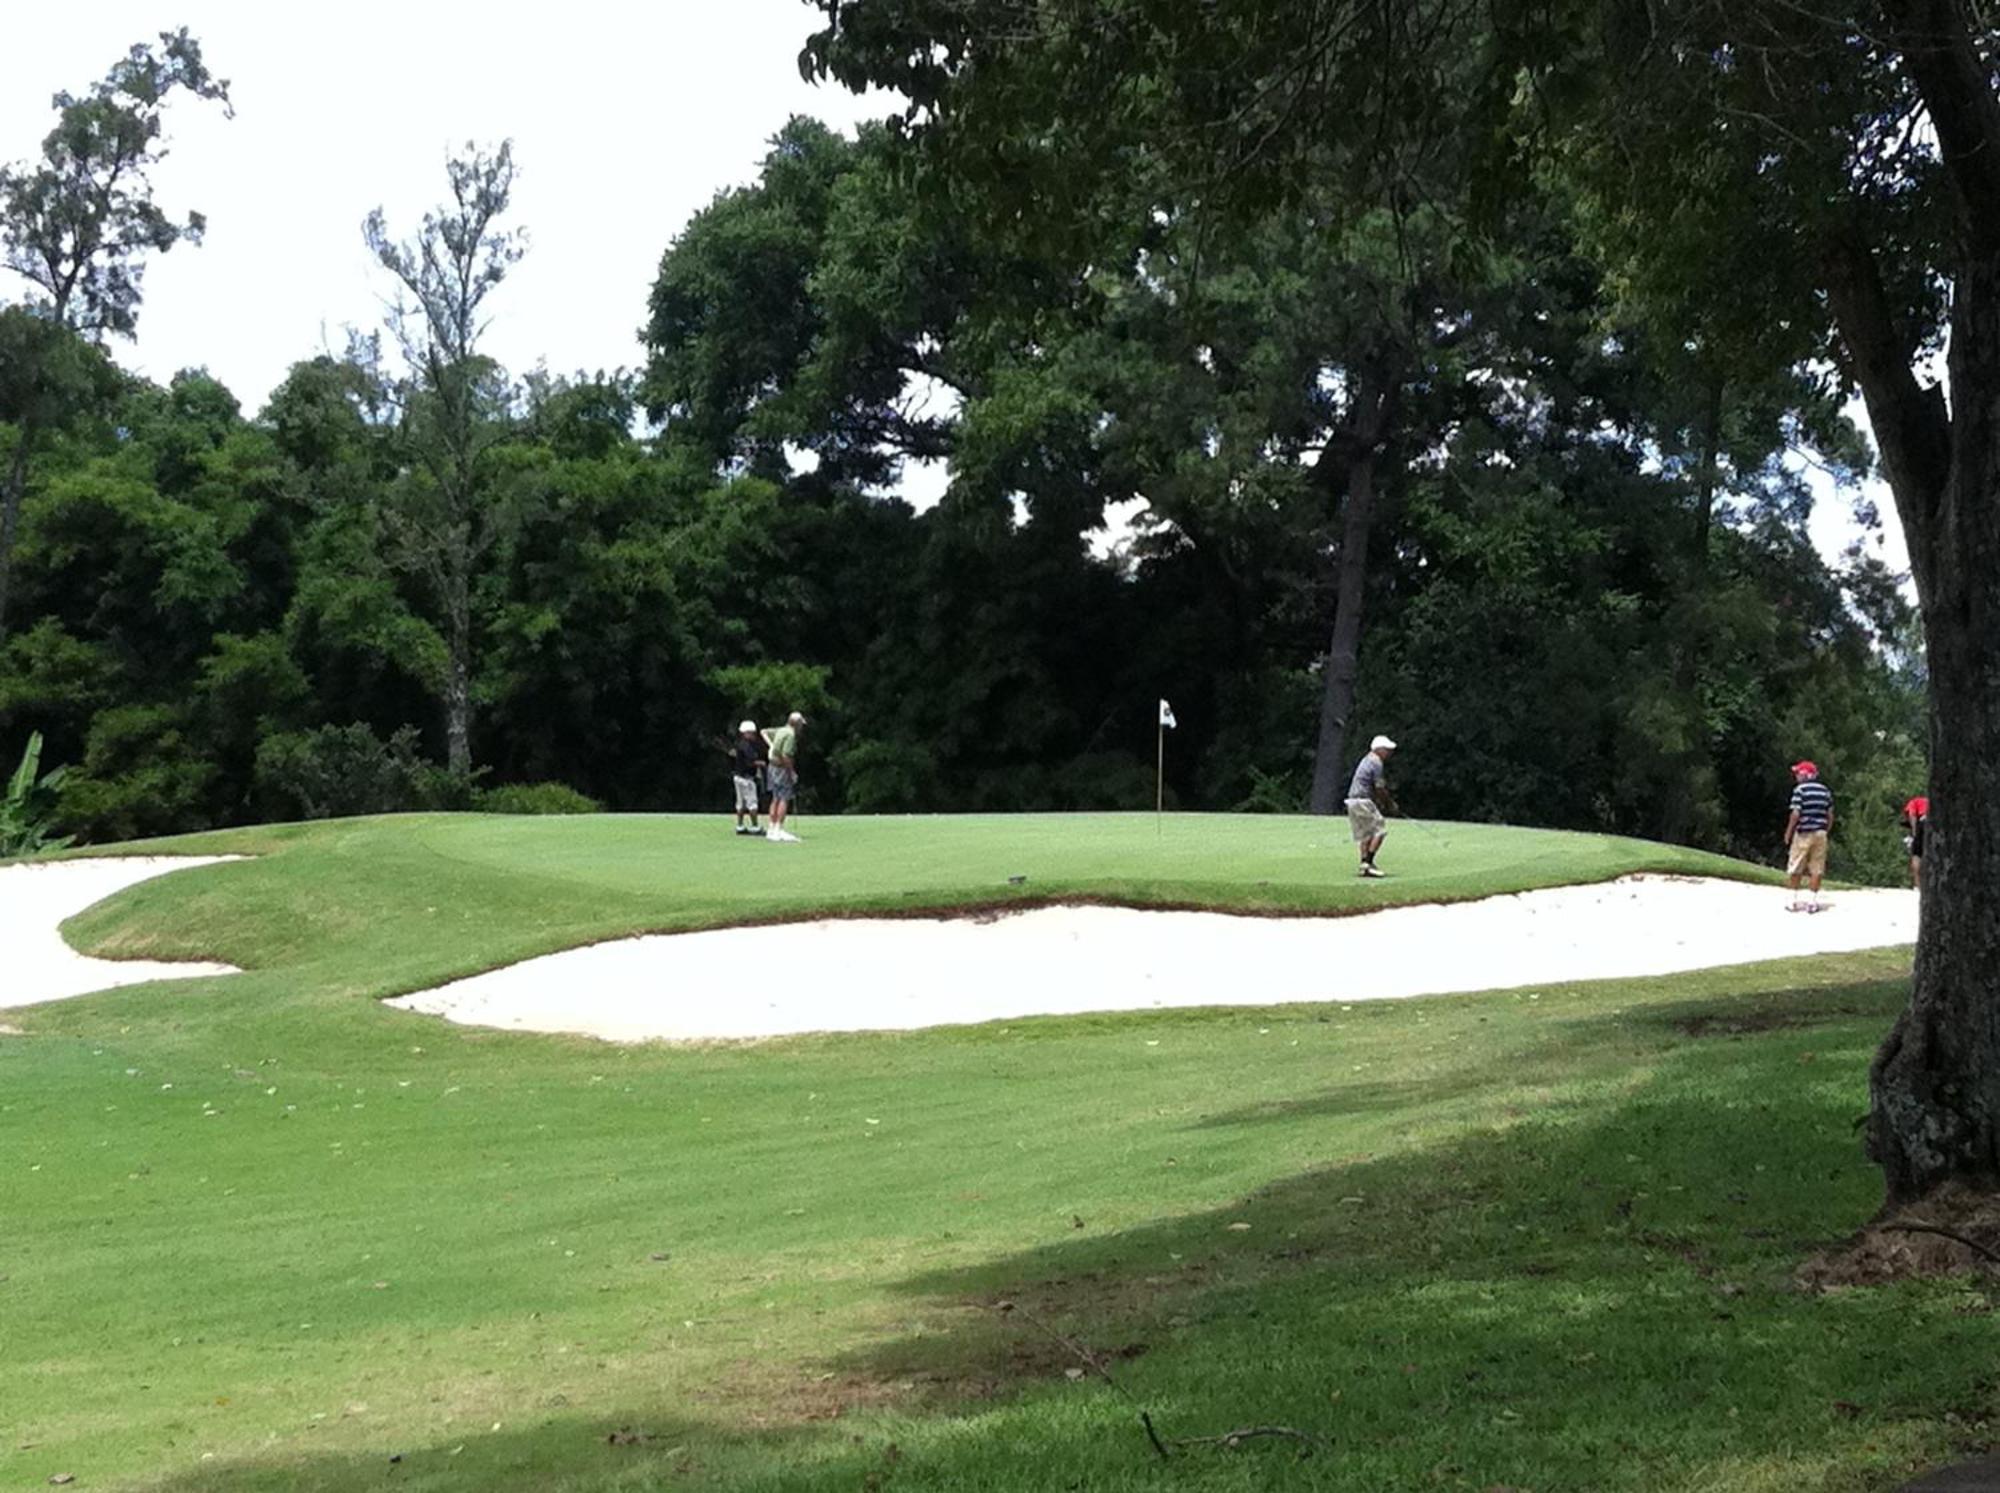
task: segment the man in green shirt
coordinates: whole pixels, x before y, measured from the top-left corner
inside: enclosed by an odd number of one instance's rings
[[[796,759],[798,736],[807,721],[801,713],[794,711],[789,716],[786,726],[763,731],[768,751],[767,787],[770,796],[768,842],[797,843],[799,838],[786,829],[785,824],[797,786],[797,770]]]

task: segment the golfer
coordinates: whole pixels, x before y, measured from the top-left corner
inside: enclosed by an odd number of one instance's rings
[[[763,732],[768,749],[767,783],[770,797],[769,814],[770,827],[764,836],[769,842],[798,843],[798,837],[787,830],[785,825],[797,787],[797,750],[799,734],[807,720],[800,712],[790,713],[786,726]]]
[[[1793,764],[1794,786],[1784,838],[1789,851],[1787,884],[1792,898],[1789,910],[1817,912],[1821,907],[1819,894],[1825,870],[1828,837],[1834,818],[1833,794],[1819,779],[1817,766],[1808,759]],[[1800,903],[1797,892],[1801,877],[1809,880],[1811,903]]]
[[[1379,878],[1385,875],[1375,864],[1375,857],[1386,835],[1385,812],[1394,812],[1395,804],[1386,784],[1386,766],[1397,745],[1387,736],[1377,735],[1355,770],[1349,787],[1346,805],[1353,837],[1360,854],[1359,877]]]
[[[765,759],[764,743],[753,720],[745,720],[740,724],[738,737],[728,748],[731,764],[735,806],[735,833],[740,836],[761,834],[758,823],[759,805],[759,780],[763,774]]]
[[[1909,870],[1911,886],[1921,888],[1921,862],[1924,854],[1929,806],[1928,796],[1919,795],[1908,800],[1903,810],[1903,816],[1908,835]]]

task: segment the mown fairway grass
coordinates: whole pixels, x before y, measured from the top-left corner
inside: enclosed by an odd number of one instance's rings
[[[179,1489],[1534,1489],[1872,1489],[1983,1435],[1995,1358],[1985,1290],[1963,1282],[1811,1297],[1790,1286],[1797,1261],[1871,1212],[1877,1185],[1849,1130],[1907,958],[1895,951],[1653,980],[1372,1005],[1141,1014],[706,1048],[626,1047],[457,1029],[364,999],[591,937],[787,912],[1078,894],[1280,908],[1337,907],[1702,864],[1699,858],[1619,841],[1456,827],[1392,842],[1401,880],[1359,886],[1327,825],[1299,821],[1105,818],[808,822],[805,847],[737,843],[712,821],[396,819],[209,836],[176,846],[264,856],[139,887],[73,923],[71,938],[100,952],[215,955],[251,966],[235,978],[135,988],[11,1014],[0,1060],[0,1484]],[[1280,1441],[1154,1458],[1132,1402],[1175,1438],[1280,1422],[1327,1438],[1309,1461]],[[1088,1345],[1126,1392],[1089,1373],[1052,1332]]]

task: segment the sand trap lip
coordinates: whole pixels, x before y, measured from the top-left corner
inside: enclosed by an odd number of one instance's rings
[[[1907,944],[1916,939],[1917,894],[1892,890],[1846,891],[1818,916],[1788,913],[1783,890],[1720,880],[1637,875],[1591,886],[1553,888],[1448,905],[1417,905],[1337,918],[1278,918],[1088,906],[1056,906],[991,918],[830,920],[627,939],[550,955],[386,1002],[466,1024],[621,1041],[742,1039],[815,1032],[904,1030],[1042,1015],[1168,1008],[1367,1000],[1682,972],[1739,963]]]
[[[0,986],[0,1010],[80,996],[124,985],[240,972],[221,963],[97,959],[80,953],[63,942],[58,928],[63,921],[126,887],[180,870],[243,858],[226,857],[111,857],[0,866]]]

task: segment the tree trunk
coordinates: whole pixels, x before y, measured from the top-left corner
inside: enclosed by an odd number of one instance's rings
[[[1709,565],[1710,542],[1719,472],[1721,432],[1726,381],[1719,373],[1710,378],[1704,418],[1703,447],[1693,537],[1692,558],[1697,575],[1705,578]]]
[[[33,421],[25,421],[20,429],[4,493],[0,493],[0,643],[4,643],[7,635],[7,616],[20,511],[24,501],[30,458],[30,448],[36,433]]]
[[[1944,169],[1958,202],[1948,360],[1950,400],[1916,380],[1908,337],[1899,327],[1876,265],[1858,240],[1830,244],[1827,290],[1853,373],[1861,384],[1910,547],[1927,639],[1933,804],[1922,885],[1922,913],[1911,998],[1872,1063],[1867,1151],[1882,1168],[1889,1202],[1913,1201],[1954,1180],[1988,1188],[2000,1183],[2000,877],[2000,800],[1990,791],[1993,768],[2000,763],[2000,108],[1986,64],[1953,0],[1920,0],[1893,13],[1892,34],[1936,128]]]
[[[1334,622],[1323,674],[1323,686],[1314,767],[1308,807],[1312,814],[1338,813],[1343,803],[1347,763],[1345,749],[1357,672],[1379,459],[1393,399],[1393,385],[1377,385],[1357,384],[1355,414],[1351,424],[1353,455],[1348,467]]]
[[[1698,802],[1713,786],[1713,770],[1701,693],[1702,643],[1707,622],[1711,537],[1718,480],[1725,382],[1719,374],[1709,377],[1703,414],[1702,445],[1685,591],[1669,614],[1679,623],[1673,643],[1673,676],[1678,708],[1684,713],[1686,740],[1675,754],[1675,765],[1661,788],[1657,837],[1670,843],[1689,844],[1696,840]]]
[[[469,737],[471,718],[471,703],[467,660],[455,649],[450,662],[445,694],[445,721],[447,745],[447,767],[454,775],[465,776],[471,772]]]
[[[468,575],[461,573],[453,577],[446,600],[447,622],[447,673],[444,685],[444,703],[447,767],[453,775],[466,776],[471,772],[470,732],[472,720],[471,675],[471,635]]]
[[[1912,548],[1927,634],[1932,804],[1921,891],[1922,911],[1912,995],[1872,1064],[1868,1154],[1882,1167],[1890,1202],[1918,1199],[1948,1181],[2000,1186],[2000,919],[1993,900],[2000,885],[2000,802],[1990,790],[1994,765],[2000,763],[2000,358],[2000,269],[1988,264],[1958,276],[1952,342],[1952,415],[1949,471]]]

